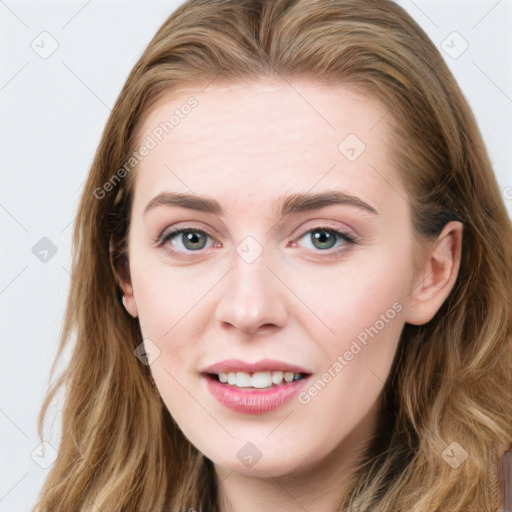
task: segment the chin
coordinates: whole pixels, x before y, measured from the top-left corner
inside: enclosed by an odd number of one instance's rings
[[[245,464],[239,461],[238,458],[232,459],[212,460],[215,466],[222,467],[224,471],[233,472],[248,477],[259,478],[280,477],[292,474],[302,469],[295,458],[286,460],[277,460],[273,457],[263,457],[251,466]]]
[[[268,438],[265,443],[264,438],[268,431],[262,437],[262,441],[255,440],[254,442],[248,441],[249,438],[234,440],[228,445],[223,445],[220,450],[218,445],[211,450],[205,449],[201,450],[216,466],[228,472],[234,472],[241,475],[258,478],[281,477],[303,471],[322,461],[321,450],[313,450],[307,453],[301,453],[301,444],[298,439],[296,445],[282,443],[282,438],[275,438],[272,443]]]

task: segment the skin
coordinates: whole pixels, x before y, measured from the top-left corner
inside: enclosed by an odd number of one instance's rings
[[[379,400],[405,323],[424,324],[432,318],[453,287],[459,265],[462,226],[454,221],[446,226],[436,242],[419,247],[414,236],[407,194],[390,162],[394,138],[384,118],[386,111],[378,102],[340,86],[327,86],[304,81],[289,83],[264,81],[248,84],[214,84],[209,87],[178,91],[160,100],[146,115],[140,128],[141,142],[192,95],[199,103],[137,166],[129,240],[129,264],[131,281],[124,284],[124,303],[131,316],[138,316],[143,336],[161,351],[149,367],[163,401],[188,439],[215,464],[223,510],[241,511],[296,510],[335,511],[341,484],[375,431]],[[250,362],[271,358],[306,367],[317,381],[351,347],[351,343],[394,305],[398,311],[307,405],[295,399],[268,414],[248,415],[228,410],[209,394],[198,371],[215,362],[235,358]],[[272,207],[275,201],[293,192],[320,192],[328,190],[342,191],[369,204],[378,214],[347,204],[331,205],[278,218]],[[154,207],[144,215],[146,204],[165,190],[215,198],[226,211],[221,215],[166,205]],[[191,227],[211,233],[205,248],[193,251],[180,234],[160,247],[154,243],[169,227]],[[336,237],[333,249],[312,242],[311,230],[328,227],[355,237],[355,245]],[[337,148],[348,134],[356,134],[367,148],[354,162],[350,161]],[[248,264],[235,249],[249,235],[264,249],[255,260]],[[262,457],[250,468],[237,458],[237,452],[249,442],[256,446]],[[185,256],[181,259],[172,254],[172,248]]]

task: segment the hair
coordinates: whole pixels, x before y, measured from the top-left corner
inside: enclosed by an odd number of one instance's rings
[[[122,307],[120,282],[128,279],[127,241],[135,172],[118,172],[137,148],[141,119],[158,100],[182,87],[207,85],[214,80],[236,83],[272,78],[289,82],[306,77],[320,84],[340,85],[376,99],[386,110],[386,120],[397,143],[393,145],[393,162],[409,197],[414,235],[425,241],[434,240],[448,220],[458,219],[464,226],[460,271],[451,293],[431,321],[422,326],[404,325],[393,366],[383,390],[379,429],[362,462],[355,467],[345,495],[340,496],[339,511],[386,511],[401,512],[493,510],[499,509],[498,457],[512,442],[512,353],[511,348],[512,228],[480,131],[466,99],[433,42],[403,8],[388,0],[190,0],[181,5],[161,26],[132,70],[110,114],[83,190],[73,233],[72,277],[61,338],[50,376],[74,336],[70,360],[62,374],[49,387],[39,415],[38,432],[41,439],[48,406],[60,388],[65,387],[60,448],[33,512],[117,510],[122,511],[219,511],[213,464],[184,437],[153,386],[150,370],[133,355],[142,339],[139,323]],[[469,455],[456,470],[443,460],[442,451],[455,440]]]

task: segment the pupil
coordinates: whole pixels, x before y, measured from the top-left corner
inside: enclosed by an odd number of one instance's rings
[[[318,242],[321,246],[318,248],[330,248],[334,245],[335,241],[335,237],[328,231],[324,229],[314,231],[312,236],[313,238],[314,245],[316,245],[315,242]]]

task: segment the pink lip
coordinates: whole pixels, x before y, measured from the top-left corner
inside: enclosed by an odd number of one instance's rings
[[[201,373],[218,374],[222,372],[235,372],[239,371],[243,372],[252,373],[264,371],[278,371],[309,374],[310,372],[302,367],[275,360],[265,359],[252,363],[248,363],[237,359],[231,359],[229,360],[224,360],[213,364],[202,370]]]
[[[239,413],[254,414],[261,414],[273,411],[287,402],[301,390],[309,379],[306,377],[300,380],[280,384],[269,389],[250,391],[219,382],[215,377],[207,374],[202,374],[208,390],[215,399],[225,406],[234,411]]]

